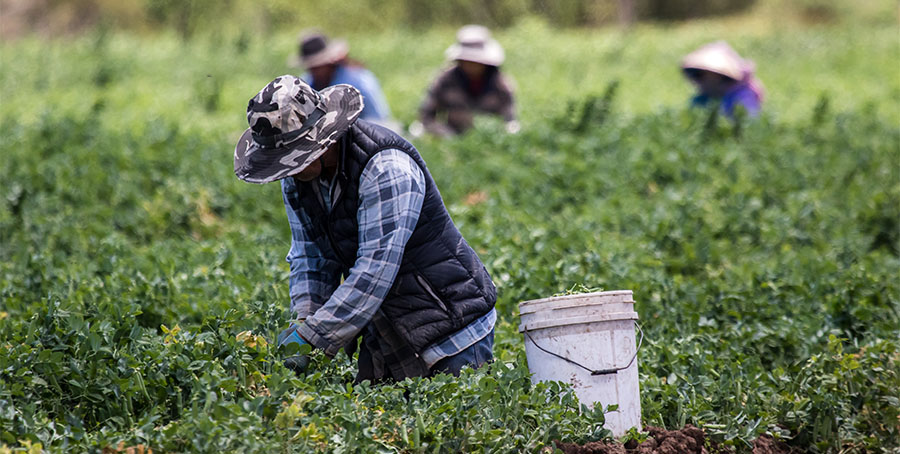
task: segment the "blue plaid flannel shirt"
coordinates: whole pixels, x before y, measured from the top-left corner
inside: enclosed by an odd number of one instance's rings
[[[417,223],[425,193],[425,178],[422,171],[411,157],[399,150],[386,150],[379,153],[368,162],[360,177],[358,221],[359,227],[359,248],[356,261],[345,280],[341,282],[340,265],[328,245],[318,245],[306,235],[311,221],[306,213],[294,211],[287,201],[287,194],[298,189],[291,177],[282,180],[285,204],[292,235],[292,244],[286,259],[290,264],[290,285],[291,309],[303,322],[298,329],[299,333],[313,345],[332,355],[352,341],[365,328],[370,335],[377,335],[377,341],[366,342],[378,370],[389,369],[396,378],[420,374],[422,361],[428,369],[443,358],[455,355],[487,336],[494,329],[497,313],[493,310],[446,339],[426,348],[419,356],[400,339],[379,309],[381,304],[392,286],[400,265],[405,246]],[[342,190],[335,180],[320,179],[313,185],[322,204],[330,209]]]

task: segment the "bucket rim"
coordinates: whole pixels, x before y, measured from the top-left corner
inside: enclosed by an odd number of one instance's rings
[[[574,325],[586,325],[594,323],[612,322],[619,321],[632,321],[637,322],[639,319],[637,312],[632,311],[602,314],[579,315],[561,318],[533,320],[535,319],[522,320],[518,328],[519,333],[523,333],[527,331],[531,332],[539,330]]]
[[[591,299],[589,305],[613,304],[618,303],[634,303],[633,294],[633,290],[614,290],[607,291],[557,296],[548,297],[520,302],[518,306],[520,315],[538,312],[545,310],[551,310],[582,305],[580,300],[585,299]]]

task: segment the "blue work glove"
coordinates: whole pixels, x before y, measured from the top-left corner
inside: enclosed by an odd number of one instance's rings
[[[286,346],[290,344],[295,344],[302,347],[304,345],[311,345],[301,337],[297,331],[298,326],[291,323],[291,326],[280,333],[277,338],[278,346]],[[292,356],[285,359],[283,364],[298,374],[299,374],[305,371],[309,363],[309,359],[307,355],[303,354],[302,355]]]

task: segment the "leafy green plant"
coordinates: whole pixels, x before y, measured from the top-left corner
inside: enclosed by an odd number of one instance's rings
[[[599,287],[589,287],[582,284],[574,284],[573,286],[567,289],[563,292],[557,293],[552,296],[564,296],[568,295],[588,293],[599,292],[603,291],[603,288]]]

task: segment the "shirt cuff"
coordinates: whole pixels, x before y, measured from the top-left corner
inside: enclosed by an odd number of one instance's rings
[[[297,328],[297,332],[308,342],[314,347],[321,348],[328,357],[334,357],[342,346],[336,345],[323,336],[316,332],[305,321]]]

